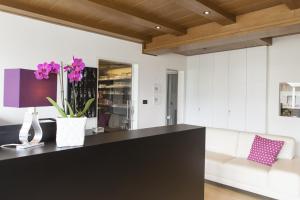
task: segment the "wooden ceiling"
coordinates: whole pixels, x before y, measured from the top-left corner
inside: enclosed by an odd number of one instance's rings
[[[186,55],[191,55],[235,49],[240,48],[272,44],[272,37],[290,34],[300,33],[300,0],[0,0],[0,10],[12,13],[89,31],[144,44],[143,52],[148,54],[157,55],[171,52]]]

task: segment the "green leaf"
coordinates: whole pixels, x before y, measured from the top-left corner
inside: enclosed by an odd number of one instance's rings
[[[93,98],[91,99],[89,99],[86,103],[84,108],[83,111],[79,112],[78,111],[77,117],[81,117],[85,115],[85,114],[88,110],[91,105],[94,101],[96,99]]]
[[[67,115],[62,108],[58,106],[58,105],[52,98],[48,97],[46,97],[49,102],[55,107],[61,116],[61,117],[66,118],[67,116]]]
[[[73,108],[72,110],[71,106],[67,100],[64,102],[66,102],[70,115],[71,119],[72,118],[75,116],[74,113]]]

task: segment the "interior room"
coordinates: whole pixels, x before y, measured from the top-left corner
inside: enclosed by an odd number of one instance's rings
[[[284,200],[300,200],[300,0],[113,0],[0,0],[0,155],[1,199],[46,200],[99,200],[265,200],[273,199]]]

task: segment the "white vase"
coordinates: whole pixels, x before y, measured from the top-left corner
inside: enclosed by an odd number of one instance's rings
[[[64,147],[81,146],[84,144],[85,134],[85,127],[87,119],[88,118],[84,117],[82,118],[57,118],[56,120],[57,126],[56,141],[57,147]]]

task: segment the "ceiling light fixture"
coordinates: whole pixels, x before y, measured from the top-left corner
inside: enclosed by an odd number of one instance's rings
[[[155,26],[155,29],[160,30],[162,28],[159,26]]]
[[[209,11],[204,11],[203,14],[208,15],[212,13]]]

